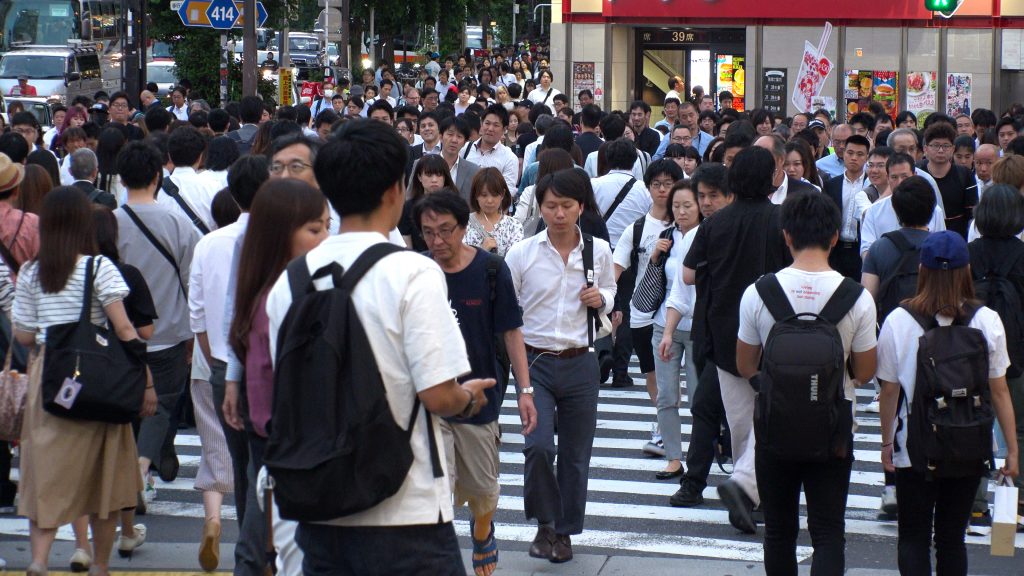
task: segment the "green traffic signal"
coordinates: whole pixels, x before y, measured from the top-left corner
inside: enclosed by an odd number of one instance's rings
[[[955,0],[924,0],[925,8],[930,11],[941,11],[948,10],[955,6]]]

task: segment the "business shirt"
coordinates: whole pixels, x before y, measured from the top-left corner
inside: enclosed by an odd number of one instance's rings
[[[515,190],[519,177],[519,159],[511,149],[499,142],[490,151],[484,151],[479,148],[482,140],[467,144],[470,148],[467,156],[464,148],[460,156],[482,168],[491,167],[497,168],[501,173],[508,186],[509,190]]]
[[[619,238],[626,227],[631,225],[651,209],[652,200],[643,180],[636,180],[624,199],[606,221],[611,245],[617,245]],[[611,170],[608,174],[592,180],[592,185],[599,210],[602,215],[606,214],[619,193],[630,179],[634,177],[630,170]]]
[[[856,204],[854,200],[858,193],[864,189],[866,176],[862,173],[858,178],[850,179],[844,172],[842,183],[842,224],[839,238],[843,241],[856,241],[858,236],[858,231],[857,222],[860,218],[861,211],[857,210]]]
[[[862,215],[860,233],[860,251],[862,255],[869,250],[872,244],[888,232],[900,229],[900,224],[891,203],[892,199],[891,195],[880,199],[869,207]],[[943,231],[946,229],[944,211],[940,206],[936,205],[928,225],[929,232]]]
[[[537,138],[529,144],[527,144],[524,150],[523,161],[524,159],[523,165],[528,166],[537,160],[537,151],[539,146],[543,143],[544,137],[543,135],[538,134]]]
[[[200,174],[191,167],[187,166],[175,168],[169,179],[178,186],[180,195],[211,231],[217,227],[212,215],[212,201],[221,188],[215,181]]]
[[[696,134],[692,139],[691,146],[695,147],[702,157],[710,143],[715,138],[711,134],[698,130]],[[664,155],[670,142],[671,131],[664,135],[653,157],[654,160],[658,160],[664,157]]]
[[[841,175],[845,173],[845,166],[842,160],[834,153],[818,160],[816,164],[817,169],[825,174],[823,180],[827,181],[827,180]]]
[[[505,256],[523,312],[523,335],[527,346],[549,350],[562,350],[588,346],[588,314],[586,306],[579,299],[579,292],[586,284],[582,258],[583,245],[582,234],[577,227],[580,242],[569,254],[568,261],[564,262],[558,251],[551,243],[546,230],[513,245]],[[602,239],[593,238],[595,287],[599,289],[605,303],[599,313],[609,314],[614,306],[616,290],[610,245]]]
[[[225,305],[233,271],[231,267],[224,264],[234,261],[236,248],[240,247],[240,239],[246,230],[249,214],[246,212],[241,214],[235,223],[212,232],[201,239],[195,247],[189,277],[189,305],[190,327],[195,334],[206,332],[212,357],[227,363],[228,357],[227,331],[222,321],[225,316]]]
[[[187,122],[189,117],[188,112],[188,104],[186,104],[179,108],[178,108],[173,105],[167,107],[167,111],[174,115],[176,119],[180,121]]]

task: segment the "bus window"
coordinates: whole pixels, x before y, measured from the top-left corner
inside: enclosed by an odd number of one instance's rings
[[[98,55],[94,54],[82,54],[77,57],[79,72],[83,80],[94,79],[99,79],[101,76],[101,72]]]

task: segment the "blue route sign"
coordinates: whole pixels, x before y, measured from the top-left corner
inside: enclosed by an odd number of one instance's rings
[[[231,0],[213,0],[210,5],[206,13],[211,26],[216,29],[232,29],[239,16],[239,12]]]
[[[171,9],[176,12],[184,25],[191,27],[203,27],[220,29],[241,28],[244,22],[244,4],[242,0],[175,0],[171,2]],[[263,27],[268,18],[268,13],[262,2],[257,2],[257,27]]]

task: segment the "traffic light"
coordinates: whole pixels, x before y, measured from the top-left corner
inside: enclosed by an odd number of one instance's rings
[[[956,0],[924,0],[925,8],[930,11],[946,11],[956,6]]]

